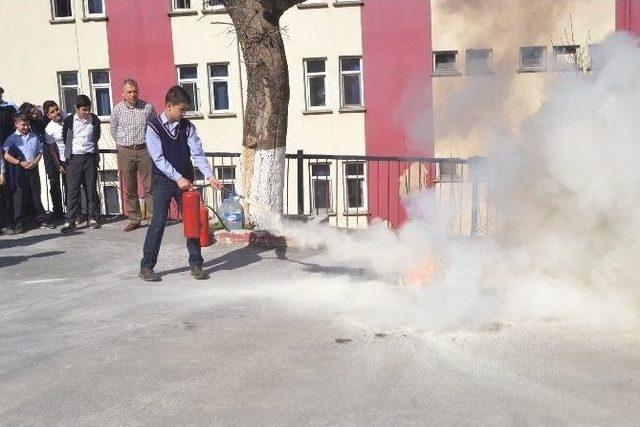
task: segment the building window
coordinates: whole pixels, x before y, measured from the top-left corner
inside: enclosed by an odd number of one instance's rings
[[[362,57],[341,57],[340,62],[341,90],[341,108],[363,108],[362,79]]]
[[[221,0],[204,0],[203,5],[203,12],[214,12],[226,10],[225,9],[224,5]]]
[[[76,99],[79,93],[78,82],[78,73],[74,71],[75,72],[58,72],[58,87],[59,91],[60,107],[62,111],[68,114],[71,114],[75,112],[75,105]]]
[[[460,174],[460,169],[457,163],[444,162],[439,164],[438,172],[439,182],[460,182],[461,177]]]
[[[232,111],[231,110],[229,91],[229,74],[228,70],[229,66],[227,63],[221,63],[217,64],[209,64],[209,80],[211,107],[212,113],[219,113]]]
[[[520,47],[520,71],[530,72],[543,71],[545,70],[545,54],[546,48],[543,46],[535,46],[531,47]]]
[[[104,0],[84,0],[84,8],[86,17],[90,18],[91,17],[103,17],[105,14]]]
[[[471,75],[478,74],[488,74],[492,72],[492,49],[468,49],[466,52],[466,72]]]
[[[306,109],[308,110],[321,107],[326,107],[326,59],[305,59],[304,64],[306,99]]]
[[[327,0],[307,0],[297,5],[300,8],[306,8],[323,7],[327,7],[328,5]]]
[[[95,111],[98,117],[103,118],[107,118],[110,116],[112,107],[111,100],[111,95],[110,76],[108,70],[98,70],[94,71],[90,71],[90,78],[93,101]]]
[[[71,0],[51,0],[52,9],[52,13],[53,19],[68,19],[73,18],[73,8]]]
[[[189,66],[178,66],[178,82],[188,93],[191,99],[191,104],[189,104],[187,111],[191,113],[198,112],[199,102],[198,96],[197,73],[197,66],[193,65]]]
[[[172,0],[172,8],[174,11],[189,10],[191,9],[191,0]]]
[[[312,210],[316,212],[316,213],[321,212],[325,213],[333,211],[332,200],[332,191],[331,168],[329,163],[318,163],[310,165],[311,171]]]
[[[457,59],[458,51],[438,51],[433,53],[433,75],[458,75]]]
[[[119,195],[118,188],[119,182],[117,169],[106,169],[99,171],[99,175],[103,193],[104,213],[108,215],[121,213],[120,197]]]
[[[364,162],[348,162],[344,164],[345,170],[345,204],[348,212],[363,209],[365,208],[365,166]]]
[[[235,166],[215,166],[216,179],[221,182],[223,186],[223,190],[219,192],[220,196],[219,204],[226,197],[230,194],[235,193],[235,189],[236,171]]]
[[[577,70],[577,51],[580,46],[574,45],[567,45],[563,46],[553,46],[554,58],[554,70],[560,71]]]

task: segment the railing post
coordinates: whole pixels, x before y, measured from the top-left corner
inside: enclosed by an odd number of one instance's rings
[[[479,230],[479,199],[478,188],[480,180],[486,179],[487,175],[485,158],[474,156],[469,159],[469,178],[472,183],[471,219],[471,235],[474,236],[478,234]]]
[[[297,215],[304,215],[304,169],[303,150],[297,150]]]
[[[472,209],[471,216],[472,214],[471,221],[471,235],[475,237],[478,233],[478,217],[479,213],[478,198],[478,183],[475,179],[472,182]]]

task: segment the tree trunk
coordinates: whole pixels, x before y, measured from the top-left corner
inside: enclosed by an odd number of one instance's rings
[[[282,213],[289,95],[289,76],[284,46],[280,30],[280,18],[286,9],[304,0],[223,0],[234,25],[243,53],[248,80],[243,135],[243,147],[238,174],[239,192],[249,200],[248,218],[259,223],[259,214],[267,210],[277,213]]]

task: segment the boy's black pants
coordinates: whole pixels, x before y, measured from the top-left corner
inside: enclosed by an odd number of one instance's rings
[[[163,236],[171,200],[173,197],[178,204],[180,210],[182,210],[182,193],[177,184],[172,180],[164,176],[154,174],[153,189],[153,215],[147,231],[143,249],[143,257],[141,261],[141,268],[154,268],[156,264]],[[203,262],[199,239],[186,239],[186,244],[189,255],[188,261],[190,266],[202,268]]]
[[[58,218],[62,217],[64,213],[63,210],[63,197],[61,183],[61,175],[59,172],[51,173],[47,172],[47,176],[49,181],[50,186],[49,190],[51,198],[52,204],[52,216]]]
[[[58,218],[63,216],[63,204],[62,189],[60,183],[61,174],[56,167],[52,156],[47,146],[45,146],[43,154],[46,174],[50,184],[49,189],[52,205],[52,216]]]
[[[40,180],[38,168],[28,170],[22,169],[19,180],[16,184],[12,191],[13,207],[13,218],[14,224],[21,224],[25,219],[27,212],[27,206],[31,205],[35,213],[35,220],[40,223],[46,221],[46,216],[44,208],[41,201],[41,195]]]
[[[7,181],[8,174],[5,174],[5,181],[4,185],[0,186],[0,227],[7,227],[13,224],[13,220],[12,195],[11,195],[9,183]]]
[[[66,165],[67,203],[67,210],[66,217],[68,221],[74,221],[78,215],[80,208],[80,204],[81,184],[85,184],[87,200],[87,214],[90,219],[98,219],[100,211],[100,203],[97,191],[97,167],[94,153],[87,154],[75,154],[68,160]]]

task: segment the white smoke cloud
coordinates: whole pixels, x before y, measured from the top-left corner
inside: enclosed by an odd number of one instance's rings
[[[499,230],[481,239],[448,238],[435,229],[429,209],[434,193],[427,192],[411,199],[407,207],[412,219],[397,232],[390,231],[381,224],[373,224],[366,232],[346,233],[319,223],[302,224],[272,221],[268,227],[304,247],[323,247],[325,252],[314,261],[323,265],[364,269],[367,281],[355,283],[349,276],[313,275],[287,292],[278,292],[279,300],[293,302],[292,307],[310,307],[320,294],[324,309],[353,315],[358,321],[391,327],[410,327],[441,331],[484,328],[491,324],[553,321],[589,327],[637,331],[640,326],[640,290],[638,262],[640,258],[640,146],[638,140],[640,133],[640,50],[636,39],[624,34],[613,34],[602,44],[598,67],[592,74],[560,73],[549,87],[543,108],[521,124],[517,141],[501,139],[500,134],[492,134],[491,181],[493,207],[499,214]],[[405,272],[424,266],[425,259],[436,271],[420,288],[398,287],[398,280]]]

